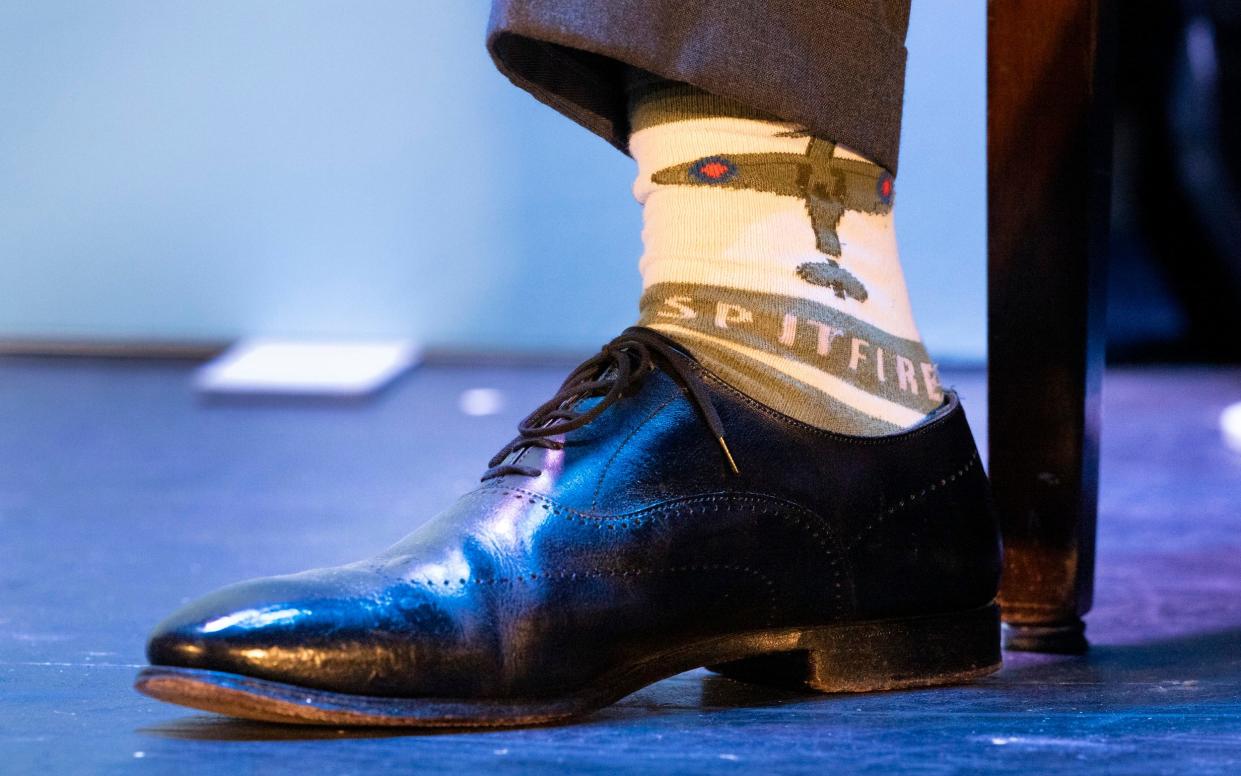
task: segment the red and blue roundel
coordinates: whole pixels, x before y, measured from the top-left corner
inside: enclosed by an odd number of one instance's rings
[[[701,159],[691,164],[689,171],[690,176],[701,183],[710,184],[722,184],[734,178],[738,174],[738,169],[735,163],[723,156],[714,156]]]
[[[876,184],[876,193],[879,200],[883,205],[891,205],[894,197],[894,178],[887,170],[881,172]]]

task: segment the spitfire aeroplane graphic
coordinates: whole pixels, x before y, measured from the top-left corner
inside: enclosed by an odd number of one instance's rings
[[[876,214],[890,213],[894,191],[894,177],[881,167],[862,160],[832,156],[836,144],[812,137],[804,154],[782,153],[748,153],[711,156],[660,170],[651,177],[655,184],[717,187],[757,191],[803,199],[816,237],[816,249],[830,257],[841,257],[841,246],[836,229],[846,209]],[[830,288],[841,299],[848,297],[864,302],[869,295],[862,283],[832,258],[819,262],[806,262],[798,267],[798,275],[809,283]],[[800,132],[784,136],[805,136]]]

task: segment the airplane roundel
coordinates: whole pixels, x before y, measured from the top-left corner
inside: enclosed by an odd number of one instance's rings
[[[707,184],[722,184],[732,179],[737,175],[738,169],[735,163],[723,156],[713,156],[698,160],[690,166],[689,173],[695,180]]]
[[[881,203],[888,206],[892,203],[894,194],[894,178],[890,173],[886,171],[882,171],[876,182],[876,193]]]

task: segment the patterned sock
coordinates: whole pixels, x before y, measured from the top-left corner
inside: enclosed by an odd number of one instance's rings
[[[672,337],[728,382],[759,401],[811,425],[853,435],[883,435],[914,425],[943,402],[937,374],[915,327],[899,260],[892,219],[893,177],[886,170],[827,140],[810,136],[799,127],[683,84],[649,80],[632,86],[630,150],[639,167],[633,193],[644,207],[641,324]]]

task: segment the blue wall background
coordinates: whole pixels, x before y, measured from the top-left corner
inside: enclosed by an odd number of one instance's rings
[[[482,47],[486,2],[267,0],[65,2],[0,0],[0,338],[215,340],[250,335],[415,336],[432,345],[468,349],[590,350],[635,318],[640,212],[630,195],[633,162],[518,91],[494,71]],[[931,350],[940,360],[979,359],[984,355],[984,3],[914,2],[897,222],[916,312]]]

